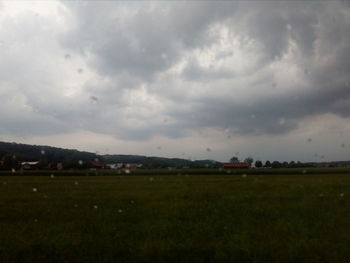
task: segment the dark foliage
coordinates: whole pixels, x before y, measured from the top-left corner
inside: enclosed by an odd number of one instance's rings
[[[131,163],[142,164],[144,168],[218,168],[222,165],[219,162],[210,160],[199,160],[193,161],[185,159],[174,158],[151,157],[135,155],[100,155],[93,153],[47,146],[43,146],[1,142],[0,143],[0,169],[16,169],[20,168],[20,162],[39,161],[39,168],[44,169],[56,169],[58,163],[62,163],[65,170],[66,169],[82,169],[91,168],[91,162],[96,161],[106,164],[111,163]]]

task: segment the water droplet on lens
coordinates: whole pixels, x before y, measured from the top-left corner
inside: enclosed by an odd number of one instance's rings
[[[12,173],[15,173],[16,171],[13,167],[11,170]]]
[[[242,174],[242,178],[246,178],[247,176],[247,174]]]
[[[302,170],[302,174],[306,174],[308,172],[305,170],[306,169]]]
[[[308,138],[307,141],[308,142],[312,142],[312,138]]]
[[[150,176],[149,181],[154,181],[154,179],[155,178],[151,177]]]
[[[83,165],[83,161],[81,160],[78,161],[79,165]]]
[[[76,185],[78,185],[78,182],[76,181],[73,183]]]
[[[118,209],[118,213],[122,213],[124,211],[122,209]]]
[[[343,142],[341,145],[342,148],[345,148],[345,144]]]
[[[54,178],[55,177],[53,173],[52,175],[51,173],[50,178]]]
[[[98,98],[94,96],[90,96],[90,102],[94,104],[98,102]]]
[[[286,121],[285,120],[284,118],[280,118],[279,120],[279,124],[282,125],[284,125]]]
[[[41,154],[44,155],[45,155],[45,150],[41,150]]]
[[[33,193],[34,192],[37,192],[37,188],[32,188]]]
[[[77,69],[77,72],[80,74],[82,74],[84,70],[82,68],[78,68],[80,69]]]
[[[96,205],[94,205],[93,208],[96,209],[99,207]]]
[[[206,149],[207,152],[211,152],[211,150],[209,147],[207,148]]]
[[[129,169],[125,169],[125,173],[128,174],[130,174],[131,171]]]
[[[71,57],[71,55],[70,54],[66,54],[64,57],[66,58],[64,59],[70,59]]]

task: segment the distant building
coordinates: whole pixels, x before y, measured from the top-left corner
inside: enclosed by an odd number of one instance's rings
[[[248,169],[250,167],[249,163],[243,162],[239,162],[235,163],[222,163],[222,167],[228,169]]]
[[[21,168],[25,170],[28,170],[37,169],[39,165],[39,161],[36,161],[32,162],[21,162]]]
[[[57,170],[62,170],[63,168],[63,164],[64,163],[58,162],[56,166]]]
[[[108,169],[119,169],[123,168],[123,163],[113,163],[111,164],[107,164],[104,166]]]
[[[128,169],[135,169],[140,168],[144,165],[140,164],[134,163],[127,163],[123,165],[125,166],[124,167]]]
[[[90,165],[92,169],[102,169],[104,167],[103,163],[96,161],[92,161]]]

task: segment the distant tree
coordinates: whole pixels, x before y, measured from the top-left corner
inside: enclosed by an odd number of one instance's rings
[[[15,169],[19,168],[19,163],[16,156],[17,155],[9,154],[10,153],[6,154],[2,157],[2,169],[7,169],[5,170],[11,169]]]
[[[49,161],[48,163],[47,159],[42,159],[40,160],[39,161],[38,168],[41,169],[47,169],[48,167]]]
[[[291,168],[295,168],[296,166],[296,165],[295,161],[291,161],[289,164],[290,169]]]
[[[260,168],[263,166],[262,161],[258,160],[255,162],[255,167]]]
[[[273,161],[271,167],[274,168],[281,168],[282,165],[281,164],[279,161]]]
[[[249,164],[251,166],[254,160],[252,157],[248,157],[243,161]]]
[[[284,161],[282,164],[282,167],[286,168],[290,167],[289,166],[288,162]]]
[[[231,163],[238,163],[239,162],[239,158],[235,156],[233,156],[230,160]]]
[[[265,163],[264,167],[271,167],[272,166],[271,162],[267,160]]]

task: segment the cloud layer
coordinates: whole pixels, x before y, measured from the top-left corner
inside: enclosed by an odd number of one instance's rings
[[[345,1],[315,1],[181,2],[152,2],[48,1],[11,3],[6,1],[0,3],[0,115],[1,121],[0,134],[7,135],[33,137],[73,133],[81,131],[110,136],[118,140],[122,140],[154,143],[154,138],[168,138],[175,141],[188,140],[200,132],[213,131],[222,133],[224,137],[231,138],[257,140],[263,138],[300,137],[305,124],[320,119],[329,120],[330,116],[339,121],[348,122],[350,115],[350,4]],[[208,140],[217,141],[217,135],[207,135]]]

